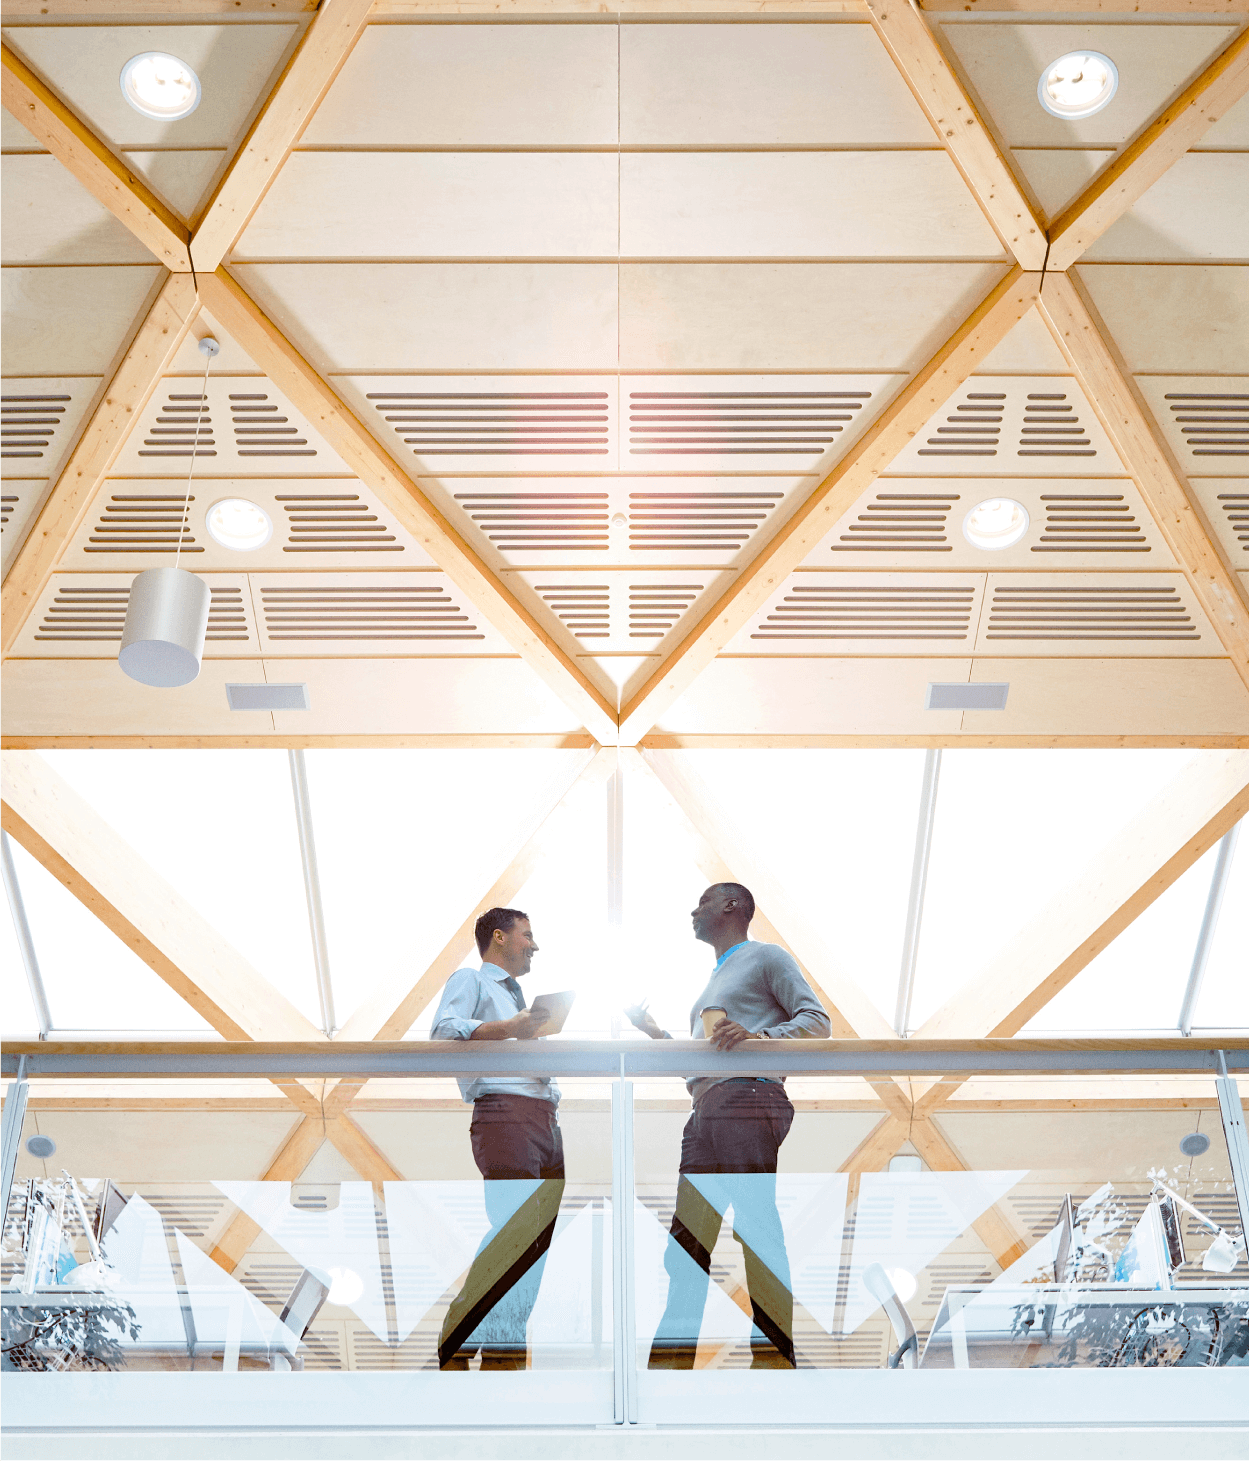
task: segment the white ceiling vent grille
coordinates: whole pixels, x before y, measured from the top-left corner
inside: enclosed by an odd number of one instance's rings
[[[1174,425],[1183,439],[1190,455],[1195,458],[1228,457],[1249,457],[1249,392],[1177,392],[1165,394]]]
[[[1030,546],[1033,553],[1147,553],[1151,551],[1136,513],[1122,492],[1088,492],[1084,493],[1042,493],[1041,499],[1045,509],[1045,524],[1039,542]]]
[[[878,492],[854,521],[844,524],[839,540],[829,545],[832,552],[859,551],[882,552],[952,552],[947,530],[949,516],[961,494],[951,491],[943,492],[900,490]]]
[[[299,586],[268,583],[258,589],[266,642],[282,645],[361,641],[411,642],[430,641],[479,641],[485,637],[471,614],[464,611],[455,595],[442,583]]]
[[[685,390],[629,392],[629,455],[803,456],[817,459],[832,447],[873,395],[871,391],[765,390]]]
[[[1076,582],[1068,586],[1044,586],[1028,584],[998,584],[993,587],[985,636],[986,641],[1106,642],[1129,641],[1161,643],[1199,642],[1202,635],[1177,586],[1164,585],[1142,586],[1128,581],[1121,585],[1098,587]]]
[[[365,393],[380,417],[417,456],[442,455],[462,457],[605,456],[609,453],[609,394],[603,390],[386,391],[376,390]]]
[[[0,395],[0,457],[7,461],[25,464],[30,472],[43,474],[48,457],[59,456],[66,417],[73,400],[69,393],[16,392]]]
[[[283,553],[402,552],[403,546],[367,502],[354,492],[305,492],[301,493],[278,493],[275,498],[285,512],[287,523],[287,540],[283,546]]]
[[[236,451],[239,457],[285,458],[290,457],[314,457],[319,454],[279,405],[273,402],[266,392],[240,391],[229,393],[230,412]]]
[[[1063,377],[974,377],[941,408],[890,465],[890,473],[954,472],[962,476],[1072,476],[1121,472],[1121,462],[1076,381]]]
[[[504,490],[455,492],[453,496],[473,523],[499,551],[523,557],[525,552],[576,551],[605,552],[609,545],[609,498],[607,492],[529,492]]]
[[[182,554],[199,554],[205,549],[189,526],[194,508],[188,509],[188,499],[180,492],[117,492],[106,496],[83,550],[87,554],[130,554],[175,553],[181,536]],[[197,496],[190,494],[189,503],[194,504]]]
[[[1242,552],[1249,554],[1249,492],[1218,493],[1216,499],[1224,514],[1229,527]]]
[[[704,588],[704,584],[666,584],[630,583],[629,588],[629,639],[661,639],[671,630],[692,605]]]
[[[974,584],[842,585],[834,583],[807,584],[800,582],[791,584],[785,594],[755,626],[750,636],[754,641],[797,640],[919,640],[966,641],[972,631],[972,615],[977,602],[977,588]]]
[[[543,584],[533,586],[543,601],[574,637],[580,640],[606,640],[611,636],[610,591],[608,584]]]
[[[131,585],[127,582],[104,586],[84,586],[61,581],[37,622],[33,635],[35,644],[59,644],[120,643]],[[206,643],[250,643],[246,605],[246,585],[241,582],[236,585],[212,585]]]
[[[735,552],[743,547],[783,499],[782,491],[756,490],[690,491],[638,491],[629,493],[629,547],[636,551],[709,550]]]

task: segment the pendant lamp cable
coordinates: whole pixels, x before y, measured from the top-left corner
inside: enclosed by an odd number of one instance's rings
[[[191,486],[202,426],[209,409],[208,403],[207,388],[212,359],[219,351],[219,344],[212,336],[207,336],[199,341],[198,347],[205,357],[205,369],[202,385],[187,481],[175,555],[174,568],[178,567],[182,547],[189,525],[189,507],[191,499]]]

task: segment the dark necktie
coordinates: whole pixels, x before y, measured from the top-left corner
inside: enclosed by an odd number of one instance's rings
[[[526,1002],[518,982],[509,975],[502,982],[503,986],[509,991],[515,1000],[519,1011],[523,1011],[526,1007]]]

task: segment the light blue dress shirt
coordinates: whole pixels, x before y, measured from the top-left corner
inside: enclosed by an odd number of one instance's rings
[[[506,971],[490,963],[484,963],[480,969],[464,968],[456,971],[446,983],[431,1031],[431,1038],[469,1040],[474,1030],[486,1022],[510,1019],[524,1008],[504,983],[510,978]],[[487,1094],[512,1094],[547,1100],[556,1107],[561,1099],[558,1087],[551,1077],[491,1077],[457,1080],[463,1099],[470,1103]]]

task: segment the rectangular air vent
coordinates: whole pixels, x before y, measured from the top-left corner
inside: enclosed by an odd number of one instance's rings
[[[1097,553],[1116,552],[1149,553],[1151,549],[1135,512],[1123,492],[1043,493],[1041,499],[1045,509],[1044,529],[1039,542],[1031,545],[1032,553]]]
[[[735,552],[744,546],[784,497],[781,491],[702,491],[693,490],[641,491],[629,493],[629,547],[635,551],[709,550]]]
[[[924,707],[930,710],[1005,710],[1010,687],[1008,682],[952,683],[929,682]]]
[[[65,420],[73,399],[71,395],[63,392],[51,393],[14,391],[0,396],[0,458],[29,464],[32,472],[41,472],[48,457],[59,456],[61,448],[58,437],[64,435]]]
[[[610,638],[610,592],[608,584],[547,584],[533,585],[545,604],[578,640],[605,639]]]
[[[83,552],[94,554],[174,553],[181,537],[181,553],[202,553],[205,549],[186,525],[190,515],[188,504],[196,501],[195,493],[188,498],[181,492],[117,492],[106,497]]]
[[[121,582],[113,586],[78,586],[61,580],[58,584],[34,630],[33,638],[36,643],[120,643],[130,591],[130,582]],[[210,585],[211,598],[206,643],[246,643],[250,639],[246,614],[246,586],[240,583],[236,586]]]
[[[536,552],[573,550],[599,552],[608,550],[608,493],[600,491],[572,492],[532,492],[501,490],[455,492],[454,497],[468,517],[499,551],[522,555],[527,551]]]
[[[301,493],[277,493],[276,498],[286,515],[288,534],[283,553],[402,552],[403,548],[388,527],[358,494],[347,492],[305,492]]]
[[[793,583],[755,626],[750,636],[753,641],[828,640],[920,640],[965,641],[970,636],[977,593],[975,585],[842,585],[835,583],[807,584]]]
[[[457,597],[445,585],[398,583],[391,585],[278,586],[269,582],[258,589],[266,639],[270,644],[293,644],[362,641],[409,642],[432,641],[477,641],[484,638],[473,616],[461,608]]]
[[[994,585],[984,637],[989,642],[1114,642],[1121,641],[1180,643],[1200,641],[1202,635],[1177,586],[1161,585],[1135,585],[1129,580],[1119,586],[1091,586],[1077,582],[1062,587],[1013,583]]]
[[[767,390],[685,390],[629,392],[629,456],[667,455],[798,456],[817,458],[826,452],[871,398],[871,391]]]
[[[629,639],[661,639],[673,628],[704,588],[703,584],[665,584],[633,583],[629,586]]]
[[[1165,398],[1174,424],[1192,456],[1198,458],[1225,457],[1249,457],[1249,392],[1166,392]]]
[[[961,494],[951,491],[902,491],[878,491],[854,521],[846,524],[838,542],[830,545],[830,551],[911,552],[952,552],[947,535],[947,518]]]
[[[382,420],[417,456],[446,455],[463,457],[606,456],[609,451],[608,392],[599,390],[504,390],[484,391],[467,389],[460,391],[370,391],[365,394]]]
[[[233,711],[268,711],[307,710],[311,709],[307,683],[237,683],[227,682],[226,687],[228,706]]]

